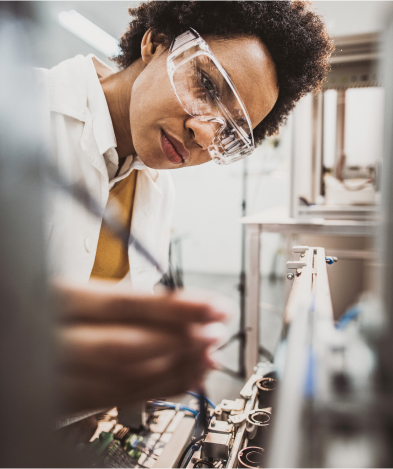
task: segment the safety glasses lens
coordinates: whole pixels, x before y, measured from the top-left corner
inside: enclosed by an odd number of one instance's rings
[[[173,83],[178,99],[184,108],[189,114],[202,120],[216,123],[216,134],[211,146],[217,149],[215,153],[219,153],[221,158],[226,156],[229,158],[234,157],[238,153],[241,158],[243,157],[242,150],[248,149],[252,143],[251,130],[241,104],[232,88],[213,60],[209,55],[201,53],[195,54],[195,51],[188,51],[188,57],[184,55],[177,62],[177,66],[173,74]],[[190,56],[190,52],[194,52],[194,56]]]

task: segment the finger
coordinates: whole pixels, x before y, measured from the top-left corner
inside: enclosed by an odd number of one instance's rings
[[[143,360],[172,353],[182,354],[188,350],[202,350],[219,341],[219,335],[213,335],[218,331],[201,328],[188,331],[184,330],[181,334],[169,331],[162,331],[144,326],[92,325],[75,325],[73,326],[62,326],[58,332],[58,354],[60,363],[64,365],[84,367],[93,367],[99,364],[98,368],[113,367],[126,365],[128,366]]]
[[[55,295],[61,320],[69,320],[105,322],[111,321],[149,323],[178,325],[193,322],[203,323],[227,320],[231,312],[231,308],[228,302],[217,297],[203,293],[187,295],[183,292],[179,293],[153,295],[145,295],[124,291],[114,290],[111,282],[93,281],[86,286],[79,286],[57,282]]]
[[[184,393],[190,389],[197,389],[201,388],[205,380],[207,372],[206,370],[193,370],[195,371],[190,373],[188,369],[186,376],[179,376],[161,383],[153,385],[149,388],[145,388],[145,392],[149,399],[160,399],[178,395]],[[135,394],[134,400],[144,401],[143,393]]]
[[[71,373],[103,379],[122,384],[127,383],[132,383],[135,379],[146,380],[150,379],[155,380],[157,374],[161,373],[166,374],[172,373],[176,374],[183,365],[181,362],[174,364],[177,354],[169,354],[134,363],[122,364],[114,364],[97,362],[93,364],[79,363],[62,363],[57,369],[58,373]],[[193,367],[202,364],[205,369],[215,369],[215,363],[209,356],[206,350],[194,350],[181,354],[187,356],[188,366]]]
[[[100,373],[95,376],[87,373],[63,373],[62,378],[62,384],[71,396],[71,402],[76,401],[82,406],[102,406],[119,405],[119,403],[132,403],[133,399],[142,400],[166,395],[167,383],[177,383],[176,386],[181,386],[187,389],[194,384],[196,380],[200,380],[210,367],[210,363],[206,355],[188,353],[190,354],[185,354],[167,357],[167,361],[149,360],[140,363],[129,370],[129,374],[115,378],[106,376]],[[93,399],[91,404],[87,403],[86,393]]]
[[[128,369],[124,375],[118,377],[118,381],[119,385],[126,385],[136,393],[142,381],[144,390],[176,379],[191,371],[194,376],[205,372],[209,369],[211,364],[207,357],[206,351],[189,351],[183,354],[172,354],[160,359],[149,360],[144,362],[139,363],[135,366]]]
[[[145,360],[141,360],[137,362],[121,362],[96,360],[92,363],[80,362],[64,362],[58,371],[78,374],[82,376],[102,379],[113,382],[117,382],[120,385],[127,383],[132,386],[136,379],[137,382],[144,381],[147,385],[149,380],[155,381],[160,373],[165,377],[178,374],[179,370],[185,367],[195,368],[199,365],[207,369],[212,367],[212,363],[207,349],[203,347],[196,348],[187,350],[168,353],[164,353],[160,356]]]
[[[72,412],[97,408],[124,405],[132,405],[150,399],[172,395],[182,392],[193,386],[196,380],[201,380],[206,371],[205,367],[201,365],[191,367],[187,364],[173,373],[169,374],[162,372],[158,373],[154,379],[150,378],[149,382],[135,378],[133,385],[125,384],[122,385],[112,381],[93,378],[89,376],[82,376],[74,374],[64,374],[59,377],[58,382],[58,387],[62,391],[61,408],[62,412]]]

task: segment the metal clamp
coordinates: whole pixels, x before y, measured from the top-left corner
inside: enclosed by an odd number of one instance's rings
[[[301,269],[307,265],[307,264],[304,260],[301,260],[297,261],[288,261],[286,264],[286,268],[291,271],[292,270],[296,271],[296,275],[300,275],[299,269]],[[309,246],[293,246],[292,251],[293,253],[297,253],[300,254],[301,259],[305,257],[305,253],[309,250]],[[286,275],[289,280],[293,280],[295,276],[295,272],[290,272]]]
[[[293,246],[292,251],[294,253],[304,254],[309,248],[308,246]]]
[[[287,269],[297,271],[295,272],[290,272],[286,275],[289,280],[293,280],[295,276],[295,274],[298,275],[300,275],[301,271],[299,270],[307,265],[307,263],[303,261],[288,261],[286,264]]]
[[[306,262],[302,261],[288,261],[286,264],[286,268],[296,270],[304,267],[308,264]]]

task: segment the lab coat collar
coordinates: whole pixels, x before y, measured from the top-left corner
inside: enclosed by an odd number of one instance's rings
[[[51,111],[61,113],[83,122],[86,122],[89,113],[91,117],[93,134],[100,154],[117,167],[119,163],[116,149],[117,143],[109,110],[105,96],[100,83],[98,75],[102,77],[115,71],[92,54],[85,57],[80,55],[62,62],[49,71],[48,80],[51,99]],[[122,178],[126,177],[133,169],[146,170],[154,183],[159,176],[157,170],[145,166],[138,156],[134,157],[130,155],[123,166]]]
[[[113,70],[98,59],[92,55],[86,57],[79,55],[74,58],[62,62],[50,70],[48,79],[51,97],[51,111],[58,112],[86,123],[88,110],[90,112],[92,119],[93,132],[99,152],[103,155],[109,148],[117,146],[114,130],[105,96],[99,81],[93,60],[98,62],[101,67],[106,67],[108,71],[113,72]],[[109,152],[108,156],[111,162],[118,165],[118,159],[117,152]]]
[[[118,166],[119,162],[117,151],[108,152],[109,148],[117,148],[117,143],[108,105],[93,62],[93,56],[91,55],[86,57],[87,67],[87,105],[92,116],[93,132],[100,154],[105,154],[107,151],[107,158],[114,164]],[[101,63],[103,67],[106,64]]]
[[[50,96],[50,110],[59,113],[63,114],[83,122],[86,122],[87,106],[87,86],[86,74],[87,65],[85,57],[79,55],[74,58],[66,60],[49,70],[48,77],[48,81]]]

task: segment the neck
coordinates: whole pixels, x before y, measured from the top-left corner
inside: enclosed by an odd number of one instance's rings
[[[120,72],[114,73],[100,80],[107,102],[112,121],[117,142],[117,151],[119,158],[119,164],[126,157],[131,154],[135,154],[135,149],[132,140],[132,136],[131,132],[129,114],[132,86],[139,75],[146,66],[140,58],[128,67]]]

